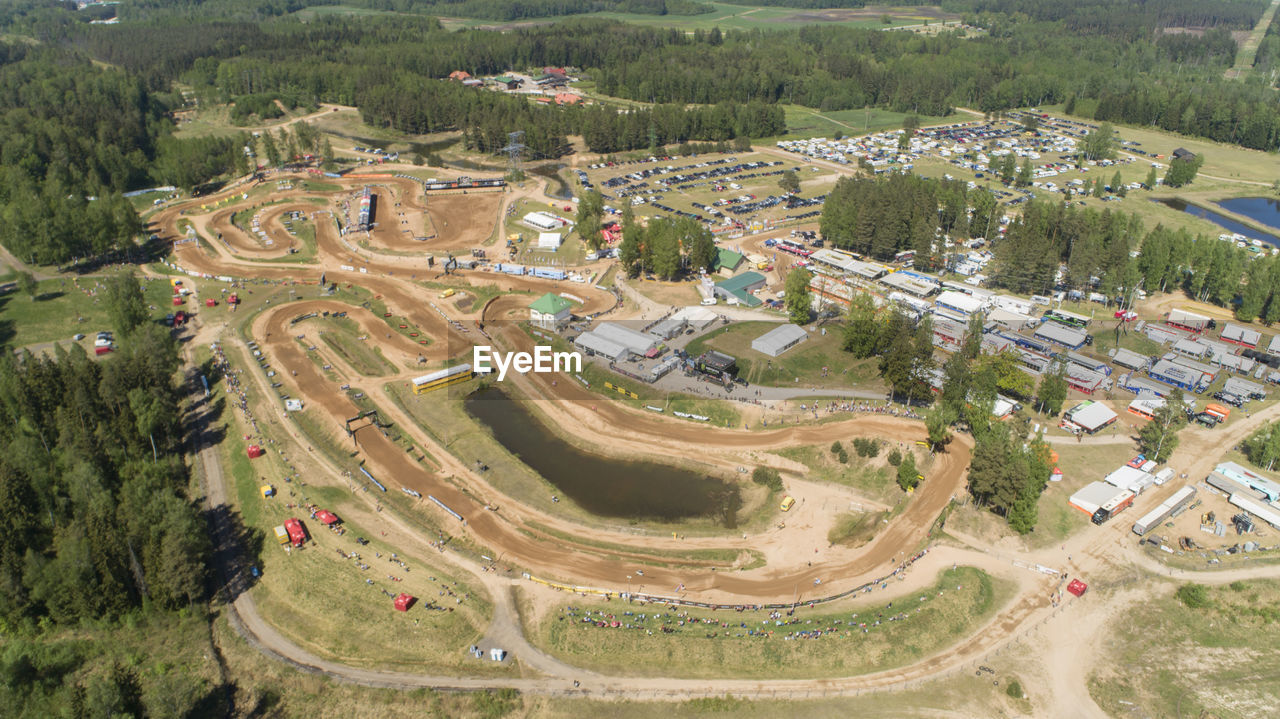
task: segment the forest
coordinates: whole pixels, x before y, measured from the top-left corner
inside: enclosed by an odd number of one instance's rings
[[[985,237],[998,226],[996,197],[984,189],[969,191],[964,182],[932,179],[909,174],[890,173],[881,177],[841,177],[824,203],[820,226],[823,236],[837,247],[850,250],[880,260],[890,260],[898,252],[909,249],[916,251],[915,268],[934,272],[941,268],[943,247],[937,231],[957,237]]]
[[[0,366],[0,487],[6,510],[0,515],[0,621],[13,630],[43,622],[74,623],[85,619],[114,618],[145,605],[172,610],[205,599],[208,540],[203,520],[188,491],[189,477],[180,451],[183,439],[178,390],[172,381],[178,366],[177,348],[167,329],[150,319],[137,277],[128,272],[110,279],[105,296],[120,348],[108,361],[93,361],[78,344],[67,350],[59,346],[55,357],[5,353]]]

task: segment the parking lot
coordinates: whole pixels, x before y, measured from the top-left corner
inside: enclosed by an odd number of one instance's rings
[[[756,231],[785,222],[815,221],[820,214],[822,202],[837,176],[833,171],[807,164],[804,160],[792,162],[749,152],[745,153],[718,153],[680,158],[656,157],[634,161],[595,163],[584,169],[573,170],[576,182],[583,190],[594,189],[604,195],[606,207],[619,214],[625,204],[630,204],[637,218],[686,216],[700,221],[717,232]],[[779,181],[787,171],[796,171],[802,189],[797,195],[788,195],[779,187]]]

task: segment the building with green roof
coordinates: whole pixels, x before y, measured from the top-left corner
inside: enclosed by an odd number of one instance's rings
[[[530,304],[530,321],[535,326],[555,331],[568,322],[571,316],[572,303],[566,299],[551,293],[546,293]]]
[[[765,286],[765,277],[760,273],[753,271],[749,271],[717,283],[714,288],[715,296],[730,302],[734,302],[749,307],[756,307],[762,304],[761,300],[754,296],[752,292]]]
[[[736,271],[745,259],[744,255],[729,248],[719,247],[712,269],[723,274],[730,274]]]

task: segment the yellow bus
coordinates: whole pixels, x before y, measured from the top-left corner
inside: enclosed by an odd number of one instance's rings
[[[785,496],[781,503],[780,507],[781,511],[785,512],[791,509],[795,503],[794,497],[787,495],[789,496]]]

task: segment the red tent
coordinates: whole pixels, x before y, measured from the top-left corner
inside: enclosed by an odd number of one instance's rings
[[[1087,585],[1078,579],[1072,579],[1067,587],[1067,591],[1078,597],[1082,596],[1087,591]]]
[[[410,595],[402,593],[395,598],[394,603],[395,609],[399,611],[406,612],[416,602],[416,598]]]
[[[329,511],[321,509],[316,512],[315,516],[317,520],[326,525],[333,525],[339,522],[339,519]]]
[[[256,458],[264,454],[264,450],[258,445],[250,445],[247,449],[247,456],[251,459]]]

